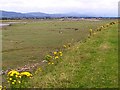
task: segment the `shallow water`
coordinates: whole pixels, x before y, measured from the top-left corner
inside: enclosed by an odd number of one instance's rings
[[[5,23],[0,23],[0,27],[7,26],[9,26],[11,24],[21,23],[25,23],[26,25],[26,22],[9,22]]]
[[[11,25],[10,24],[6,24],[0,23],[0,27],[7,26]]]

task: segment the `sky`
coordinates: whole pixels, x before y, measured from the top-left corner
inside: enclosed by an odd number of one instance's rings
[[[102,16],[118,16],[118,4],[119,0],[0,0],[0,10],[11,11],[26,13],[27,12],[40,12],[53,14],[54,13],[75,13],[91,15]]]

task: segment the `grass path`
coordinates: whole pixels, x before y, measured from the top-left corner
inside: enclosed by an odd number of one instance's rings
[[[114,26],[110,26],[107,30],[102,30],[101,32],[97,32],[95,36],[93,36],[84,43],[78,43],[69,50],[63,53],[64,55],[62,58],[63,61],[58,63],[57,65],[51,65],[47,67],[45,71],[40,72],[34,76],[32,80],[30,82],[32,87],[43,87],[43,88],[47,87],[57,88],[61,87],[72,88],[92,88],[96,87],[101,88],[117,88],[118,86],[118,34],[117,25],[112,25]]]

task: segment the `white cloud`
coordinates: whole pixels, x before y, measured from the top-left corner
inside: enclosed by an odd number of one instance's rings
[[[116,15],[117,14],[118,2],[120,0],[0,0],[0,9],[3,10],[15,11],[22,12],[37,12],[35,11],[39,12],[54,13],[60,13],[71,12],[75,12],[82,13],[87,12],[102,13],[100,14],[105,13],[109,13],[113,14],[112,13]]]

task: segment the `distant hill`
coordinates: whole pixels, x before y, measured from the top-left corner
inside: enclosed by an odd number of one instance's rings
[[[33,17],[33,16],[26,14],[15,12],[10,12],[4,11],[0,11],[2,14],[0,16],[1,19],[2,17],[5,18],[18,18],[29,17]]]
[[[49,15],[49,14],[38,12],[32,12],[28,13],[24,13],[27,14],[29,17],[29,15],[35,17],[48,17]]]
[[[1,13],[0,18],[31,18],[29,17],[36,18],[40,18],[49,17],[53,18],[60,17],[89,17],[86,15],[78,14],[74,13],[62,14],[49,14],[40,12],[36,12],[24,13],[16,12],[2,11],[3,10],[0,11],[2,14]]]

